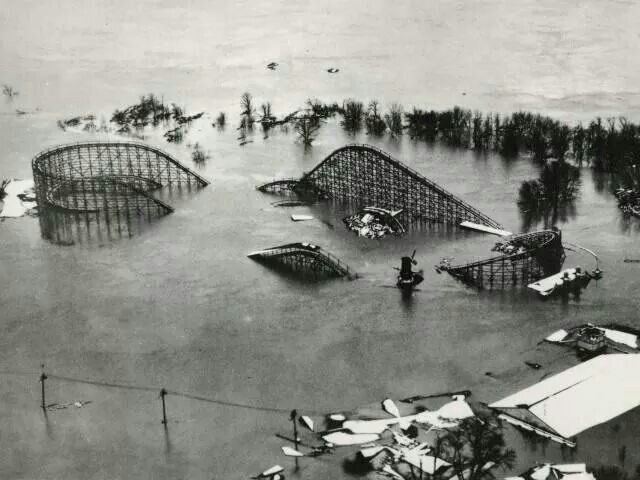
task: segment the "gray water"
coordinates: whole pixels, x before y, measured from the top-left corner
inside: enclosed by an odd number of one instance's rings
[[[37,218],[8,219],[0,224],[0,397],[0,477],[5,478],[140,478],[241,479],[277,463],[291,467],[273,433],[289,431],[288,414],[219,405],[207,399],[315,413],[351,410],[390,397],[470,388],[476,400],[490,402],[578,361],[571,352],[537,342],[556,329],[579,323],[613,321],[639,326],[638,265],[623,263],[623,258],[639,258],[639,223],[623,219],[613,198],[585,168],[575,215],[559,225],[565,240],[596,250],[606,277],[588,288],[579,301],[542,301],[526,291],[480,293],[430,269],[443,257],[477,258],[488,254],[493,238],[442,226],[376,242],[359,238],[342,228],[343,207],[328,205],[280,210],[253,187],[269,179],[300,175],[346,142],[372,142],[517,232],[523,225],[515,200],[520,183],[538,174],[527,159],[514,160],[401,140],[347,137],[334,121],[325,126],[309,152],[290,134],[276,131],[265,141],[257,130],[252,143],[240,148],[236,142],[240,94],[249,90],[259,102],[271,101],[278,115],[300,107],[309,96],[333,102],[347,97],[431,108],[464,107],[503,113],[527,108],[573,123],[597,116],[624,115],[637,121],[640,107],[637,8],[633,2],[484,2],[471,5],[453,2],[316,2],[306,5],[289,2],[191,2],[182,6],[151,2],[4,2],[0,8],[0,82],[15,85],[21,95],[0,105],[0,176],[29,179],[31,157],[53,144],[112,136],[64,132],[55,126],[58,119],[89,113],[106,116],[151,91],[187,107],[187,111],[228,112],[229,126],[222,132],[201,120],[188,135],[212,154],[199,173],[213,182],[208,188],[171,200],[177,212],[146,227],[130,239],[100,237],[65,248],[42,239]],[[316,242],[362,273],[360,280],[301,283],[246,259],[247,252],[296,240]],[[635,440],[639,419],[633,416],[581,437],[578,449],[570,454],[553,444],[538,449],[509,434],[520,455],[516,471],[536,461],[564,459],[615,464],[619,447],[628,445],[627,468],[640,462]],[[427,277],[411,301],[403,301],[392,286],[398,258],[414,249]],[[47,383],[47,401],[62,403],[90,399],[89,406],[41,414],[38,377],[41,363],[57,376],[151,388],[135,390],[51,378]],[[347,451],[319,461],[305,460],[293,478],[340,476]],[[168,396],[169,432],[162,429],[158,392],[161,387],[202,397],[198,400]],[[187,146],[166,144],[156,132],[147,132],[147,139],[193,168]],[[569,252],[566,264],[594,267],[591,258]],[[290,213],[313,213],[320,221],[292,223]],[[542,363],[544,371],[531,371],[523,361]],[[274,73],[264,66],[272,60],[281,64]],[[339,75],[326,74],[328,67],[340,68]],[[16,117],[16,107],[33,113]]]

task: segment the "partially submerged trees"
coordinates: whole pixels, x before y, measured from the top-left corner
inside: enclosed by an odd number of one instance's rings
[[[321,126],[321,121],[318,117],[311,115],[304,115],[297,118],[294,123],[294,128],[300,140],[306,148],[310,147],[315,139],[317,133]]]
[[[16,96],[19,95],[19,92],[13,88],[13,87],[7,84],[3,84],[2,89],[2,93],[9,99],[11,99]]]
[[[442,456],[450,462],[459,479],[474,480],[479,480],[486,476],[488,468],[492,467],[507,468],[512,468],[516,458],[515,451],[506,447],[500,420],[494,415],[488,414],[484,414],[462,420],[457,428],[447,431],[445,435],[439,439],[437,449]]]

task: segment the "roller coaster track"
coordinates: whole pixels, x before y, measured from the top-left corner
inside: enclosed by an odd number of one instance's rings
[[[55,146],[40,153],[33,159],[32,166],[37,196],[42,204],[73,212],[128,211],[135,213],[155,213],[164,214],[172,212],[173,208],[149,192],[166,186],[185,185],[189,187],[203,187],[209,184],[207,180],[183,165],[168,154],[154,147],[142,143],[117,141],[113,142],[87,142]]]
[[[461,281],[482,288],[500,289],[520,285],[525,285],[560,271],[565,258],[560,231],[552,230],[545,230],[537,232],[516,235],[508,239],[510,245],[514,245],[513,252],[459,265],[440,265],[436,269],[445,271]]]
[[[392,210],[401,209],[413,219],[421,219],[457,225],[463,221],[468,221],[500,229],[501,225],[464,201],[414,170],[400,162],[384,151],[369,145],[352,144],[339,148],[329,155],[311,171],[298,180],[291,179],[279,180],[258,186],[259,191],[274,193],[288,191],[300,194],[315,195],[321,198],[331,198],[343,200],[350,200]]]
[[[343,262],[320,247],[309,243],[295,242],[251,253],[247,256],[253,259],[262,261],[266,263],[272,263],[279,264],[292,270],[315,275],[322,274],[329,276],[355,278],[355,273]]]

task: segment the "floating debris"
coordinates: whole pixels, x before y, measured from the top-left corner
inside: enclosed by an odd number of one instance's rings
[[[386,412],[395,417],[400,417],[400,412],[394,401],[388,398],[382,402],[382,407]]]
[[[22,180],[12,179],[8,181],[3,181],[2,188],[4,195],[2,198],[3,206],[0,212],[0,218],[18,218],[27,215],[33,215],[36,211],[37,207],[34,180]]]
[[[469,390],[461,390],[463,391],[438,393],[434,394],[417,395],[405,398],[400,400],[400,402],[405,403],[411,404],[417,401],[434,398],[443,397],[451,397],[455,399],[462,397],[463,399],[472,395],[472,392]]]
[[[344,432],[333,432],[322,437],[324,441],[336,446],[348,446],[365,444],[373,442],[380,438],[379,434],[365,433],[357,433],[351,434]]]
[[[281,447],[281,448],[285,456],[296,457],[301,457],[305,456],[303,453],[293,448],[286,446]]]
[[[278,475],[285,470],[280,465],[276,465],[259,474],[251,477],[252,479],[267,478],[274,480],[283,478],[283,476]]]
[[[401,234],[406,232],[403,226],[396,218],[402,211],[402,209],[394,211],[371,206],[364,208],[356,214],[343,218],[346,227],[364,237],[372,239],[377,238],[381,238],[388,234]]]
[[[274,62],[270,62],[272,63],[267,64],[266,68],[271,70],[275,70],[278,65],[278,63]]]
[[[541,368],[542,366],[538,363],[527,361],[526,361],[524,363],[531,368],[537,370]]]
[[[460,227],[491,234],[504,237],[512,236],[513,233],[505,230],[499,229],[476,223],[468,221],[463,221],[465,222],[460,223]]]
[[[314,218],[314,217],[310,215],[298,214],[292,214],[291,216],[291,220],[295,222],[303,221],[307,221],[315,219]]]
[[[47,405],[47,410],[60,410],[67,409],[73,407],[77,408],[81,408],[93,402],[90,401],[76,401],[74,402],[62,404],[55,403]]]
[[[309,430],[314,431],[314,423],[312,419],[310,417],[302,415],[299,420],[300,420],[300,423],[307,427]]]
[[[607,348],[617,351],[632,353],[640,351],[640,345],[637,333],[631,333],[634,331],[639,332],[633,328],[617,327],[611,326],[610,328],[602,327],[588,323],[566,330],[562,329],[555,332],[545,338],[545,341],[570,346],[579,350],[591,353],[604,351]],[[619,330],[624,329],[629,331]]]
[[[582,270],[580,266],[574,268],[570,268],[535,282],[528,285],[529,288],[538,292],[541,296],[546,297],[555,294],[562,293],[567,294],[572,293],[578,296],[582,290],[586,288],[592,279],[598,279],[602,278],[602,270],[596,269],[590,273]]]
[[[306,202],[298,200],[281,200],[283,201],[276,202],[272,204],[275,207],[290,207],[305,206],[310,205]]]
[[[624,259],[624,263],[640,263],[640,259]]]
[[[338,68],[332,68],[334,67],[327,69],[327,72],[332,74],[337,73],[340,71]]]
[[[545,480],[552,479],[575,480],[597,480],[592,474],[587,472],[586,468],[586,464],[582,463],[578,464],[568,464],[564,465],[547,463],[542,465],[538,465],[528,470],[519,476],[506,478],[505,480]]]

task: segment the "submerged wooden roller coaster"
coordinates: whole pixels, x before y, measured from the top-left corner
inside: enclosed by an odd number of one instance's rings
[[[82,222],[85,232],[89,232],[91,223],[104,224],[109,232],[113,226],[115,231],[130,230],[131,225],[142,218],[147,220],[173,212],[173,208],[152,193],[165,187],[198,188],[206,186],[209,182],[177,161],[168,154],[151,146],[135,142],[87,142],[56,146],[40,153],[32,160],[32,166],[36,195],[40,211],[41,226],[44,238],[67,242],[74,225],[79,228]]]
[[[437,271],[445,271],[463,282],[480,288],[501,289],[527,285],[540,279],[559,272],[565,259],[565,255],[562,240],[561,232],[557,230],[545,230],[537,232],[515,235],[507,239],[500,249],[503,254],[474,262],[458,265],[450,265],[446,262],[436,267]]]
[[[296,242],[249,253],[247,257],[269,264],[276,266],[280,266],[298,273],[309,274],[315,277],[325,276],[330,277],[345,277],[349,279],[354,279],[357,275],[351,270],[349,266],[328,252],[316,245],[308,243]]]
[[[276,193],[291,192],[304,196],[316,196],[320,198],[355,201],[363,206],[370,205],[391,210],[403,209],[404,221],[422,220],[459,225],[462,221],[469,221],[495,228],[502,228],[498,223],[464,201],[409,167],[395,159],[389,154],[373,146],[353,144],[342,147],[334,151],[311,171],[305,174],[299,179],[283,179],[267,183],[257,187],[261,192]]]

